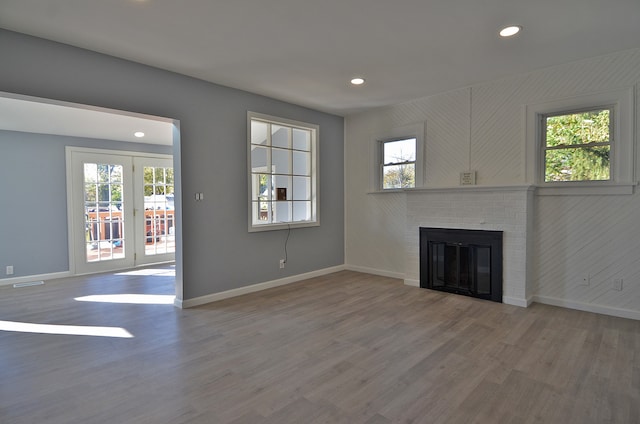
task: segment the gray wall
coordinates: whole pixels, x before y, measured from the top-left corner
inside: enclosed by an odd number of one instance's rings
[[[184,76],[84,50],[0,29],[0,91],[10,92],[173,118],[180,121],[180,141],[173,149],[178,182],[182,195],[182,251],[176,255],[178,280],[182,279],[184,287],[183,299],[188,299],[338,265],[344,264],[344,189],[343,118],[241,91],[216,85]],[[284,231],[247,233],[246,114],[248,110],[320,125],[320,227],[293,230],[289,242],[289,260],[286,269],[280,271],[278,264],[286,235]],[[205,192],[205,200],[197,203],[192,199],[195,192]]]
[[[0,279],[69,271],[68,245],[65,146],[74,146],[156,153],[171,154],[171,147],[137,143],[126,143],[114,141],[7,131],[0,131],[0,205]],[[4,270],[7,265],[14,265],[14,275],[4,276]]]

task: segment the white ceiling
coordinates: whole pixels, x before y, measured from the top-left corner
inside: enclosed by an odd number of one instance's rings
[[[640,47],[640,0],[231,0],[1,0],[0,5],[0,27],[81,47],[344,116],[374,107],[397,103],[501,77],[617,51]],[[500,39],[497,35],[499,28],[508,24],[522,25],[524,32],[511,39]],[[348,82],[355,75],[366,77],[366,83],[358,88]]]
[[[0,129],[14,131],[67,136],[93,138],[150,144],[173,145],[173,121],[169,119],[75,104],[0,92]],[[143,132],[145,137],[139,138],[134,135],[135,132]]]

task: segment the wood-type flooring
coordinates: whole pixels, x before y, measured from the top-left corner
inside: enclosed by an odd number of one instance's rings
[[[167,266],[147,272],[93,275],[46,282],[42,287],[0,287],[0,402],[0,424],[54,424],[91,423],[181,424],[204,423],[227,424],[348,423],[359,424],[420,423],[640,423],[640,321],[636,321],[537,304],[523,308],[405,286],[400,280],[345,271],[185,310],[176,309],[171,303],[173,278]]]

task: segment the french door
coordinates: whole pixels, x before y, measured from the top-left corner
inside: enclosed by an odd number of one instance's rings
[[[136,265],[170,261],[175,259],[175,217],[174,194],[174,176],[172,160],[167,158],[134,157],[135,183],[134,187],[135,199],[136,251],[135,257]]]
[[[173,175],[172,160],[168,158],[138,156],[126,154],[114,154],[86,149],[72,149],[68,151],[69,164],[67,177],[71,180],[69,201],[72,249],[76,273],[81,274],[124,269],[147,263],[170,261],[174,259],[175,245],[175,234],[173,192]]]

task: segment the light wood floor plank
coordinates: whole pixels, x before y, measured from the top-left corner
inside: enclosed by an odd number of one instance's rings
[[[352,423],[371,424],[410,423],[448,424],[463,423],[640,423],[640,322],[536,304],[527,309],[405,286],[400,280],[346,271],[186,310],[175,309],[171,304],[120,303],[89,301],[93,296],[124,294],[170,296],[174,287],[170,268],[158,266],[159,276],[128,273],[76,277],[18,289],[0,287],[0,322],[58,325],[69,331],[92,326],[120,329],[131,334],[130,338],[0,331],[0,420],[2,424],[138,423],[147,424]]]

